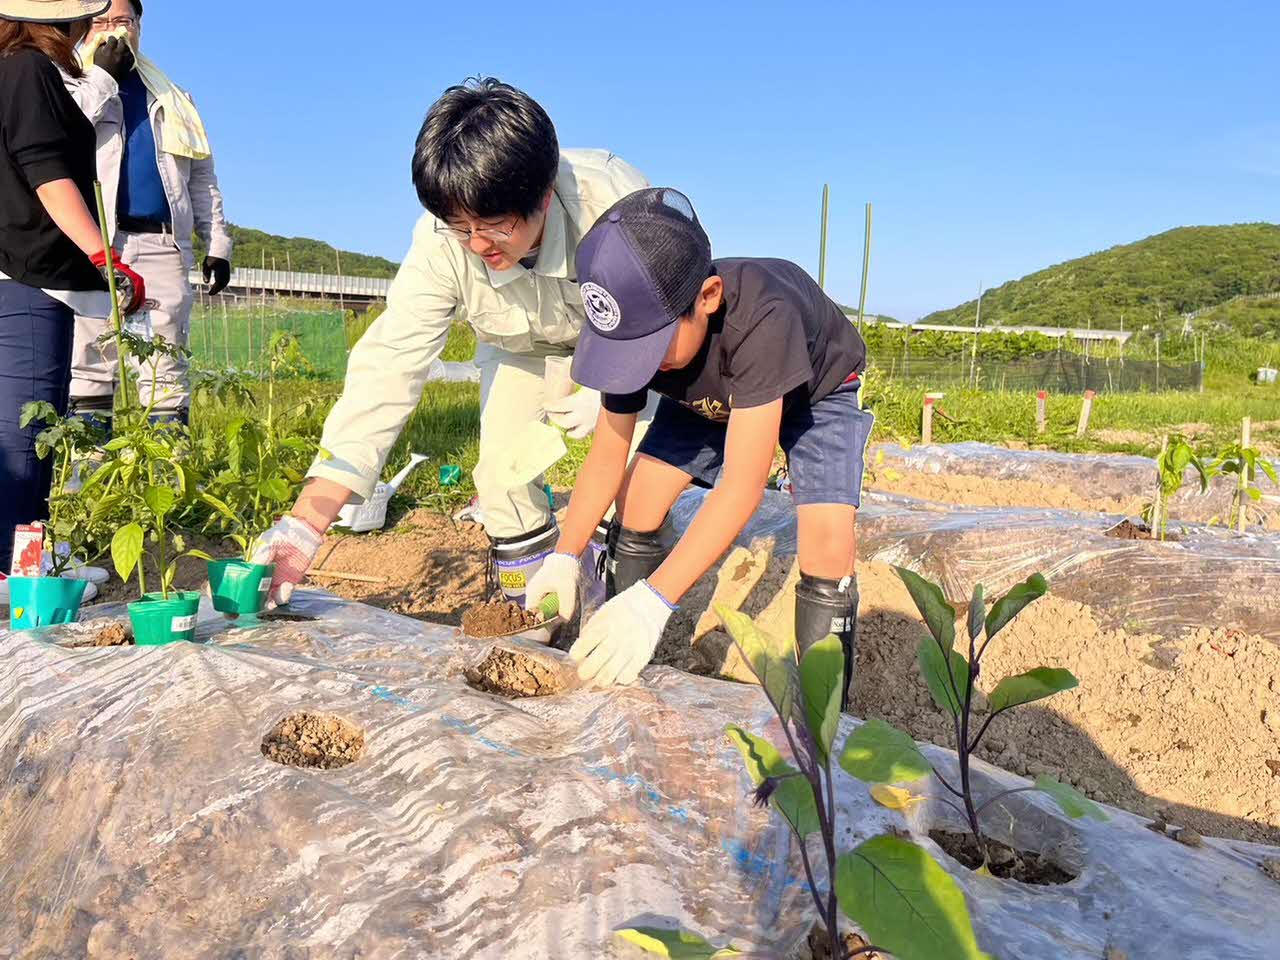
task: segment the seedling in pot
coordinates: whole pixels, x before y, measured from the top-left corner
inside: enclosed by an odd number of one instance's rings
[[[1183,486],[1186,468],[1194,467],[1200,479],[1201,493],[1207,492],[1211,478],[1210,471],[1185,437],[1175,434],[1166,437],[1156,461],[1157,471],[1156,482],[1152,499],[1143,508],[1142,516],[1156,539],[1163,541],[1167,536],[1169,501]]]
[[[941,588],[901,566],[895,570],[907,588],[929,631],[918,647],[919,666],[933,701],[952,719],[959,772],[958,787],[927,760],[908,734],[879,719],[869,720],[848,738],[841,761],[846,772],[872,785],[907,783],[932,774],[951,797],[940,798],[964,820],[981,854],[985,871],[989,872],[990,850],[981,828],[982,815],[995,803],[1015,793],[1037,789],[1053,798],[1068,817],[1107,819],[1102,809],[1069,786],[1045,775],[1038,778],[1033,786],[1003,791],[980,801],[975,792],[971,768],[973,756],[995,720],[1012,709],[1078,687],[1078,679],[1066,669],[1041,667],[1001,680],[987,696],[988,714],[979,728],[975,716],[975,696],[983,658],[992,640],[1024,609],[1047,592],[1049,584],[1039,573],[1013,588],[986,611],[983,585],[976,585],[967,613],[968,657],[955,649],[956,610],[945,600]]]
[[[811,647],[797,664],[794,643],[767,634],[742,613],[721,606],[716,609],[781,721],[791,762],[772,743],[734,724],[725,731],[739,752],[755,785],[756,805],[770,805],[783,817],[797,841],[809,892],[820,919],[822,936],[835,960],[871,954],[891,954],[901,960],[990,960],[978,947],[962,890],[924,849],[895,833],[874,837],[843,853],[837,847],[836,807],[832,771],[844,673],[843,649],[834,635]],[[619,937],[657,955],[710,959],[743,955],[730,947],[719,950],[690,932],[639,928],[619,931]],[[841,911],[875,943],[849,951],[839,930]],[[847,770],[852,735],[837,760]]]

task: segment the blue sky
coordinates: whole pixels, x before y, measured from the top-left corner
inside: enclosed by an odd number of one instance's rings
[[[298,5],[229,0],[216,4],[148,0],[143,48],[197,97],[214,141],[229,217],[240,224],[401,259],[419,209],[408,175],[413,141],[427,107],[447,85],[482,72],[525,88],[548,109],[564,146],[608,147],[642,169],[652,182],[679,186],[692,197],[720,255],[781,256],[816,272],[821,184],[833,189],[827,289],[842,302],[857,303],[862,250],[863,204],[875,203],[875,231],[868,309],[908,319],[972,298],[980,281],[991,286],[1063,260],[1180,225],[1280,220],[1280,111],[1278,105],[1280,6],[1270,2],[978,3],[651,2],[634,4],[459,3],[413,0]]]

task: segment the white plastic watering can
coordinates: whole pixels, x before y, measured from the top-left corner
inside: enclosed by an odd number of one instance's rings
[[[368,532],[382,529],[385,525],[388,505],[391,498],[415,468],[428,459],[425,455],[413,454],[408,464],[389,482],[379,482],[373,492],[363,503],[355,504],[349,503],[344,506],[334,524],[356,533]]]

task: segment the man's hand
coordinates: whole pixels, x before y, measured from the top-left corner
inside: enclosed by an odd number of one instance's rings
[[[207,292],[209,296],[215,296],[227,287],[230,282],[232,269],[230,262],[221,258],[207,256],[203,262],[203,277],[205,282],[211,284]]]
[[[289,603],[295,586],[303,581],[323,542],[323,534],[308,523],[293,516],[286,515],[260,537],[251,560],[254,564],[275,565],[267,606],[269,610]]]
[[[559,617],[569,621],[576,609],[577,588],[581,569],[580,559],[576,556],[557,552],[547,556],[539,569],[529,581],[526,588],[526,610],[533,610],[547,596],[555,594],[559,601]]]
[[[146,298],[145,283],[143,278],[126,265],[120,262],[112,251],[110,269],[108,265],[108,254],[105,249],[92,256],[91,261],[103,276],[104,280],[108,280],[108,270],[113,271],[117,296],[124,314],[132,314],[142,307]]]
[[[127,41],[118,37],[110,37],[101,43],[94,54],[93,65],[102,69],[114,78],[119,85],[135,67],[135,57]]]
[[[545,410],[551,423],[564,430],[571,439],[580,440],[590,436],[596,428],[601,409],[601,395],[599,391],[582,388],[567,397],[545,405]]]
[[[579,676],[586,683],[601,686],[632,683],[652,658],[667,622],[674,609],[647,581],[642,580],[605,604],[589,621],[570,651],[570,657],[579,664]]]

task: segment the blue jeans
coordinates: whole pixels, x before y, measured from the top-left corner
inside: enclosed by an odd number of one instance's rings
[[[47,401],[65,415],[68,401],[74,316],[70,308],[48,296],[42,290],[11,280],[0,280],[0,572],[9,573],[14,526],[46,518],[54,459],[37,459],[34,440],[45,425],[36,422],[24,430],[18,427],[22,405],[32,401]]]
[[[858,383],[843,386],[816,403],[794,402],[785,410],[780,427],[779,443],[787,457],[794,498],[797,505],[836,504],[860,507],[864,468],[864,455],[875,421],[874,414],[860,409]],[[723,466],[727,424],[714,422],[663,396],[649,430],[637,451],[688,473],[697,486],[713,487]]]

